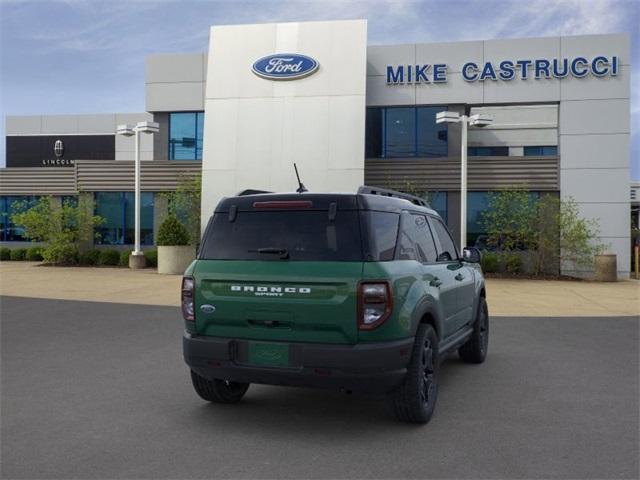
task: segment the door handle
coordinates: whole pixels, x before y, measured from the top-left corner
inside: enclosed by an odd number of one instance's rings
[[[464,280],[465,277],[460,273],[458,273],[454,278],[456,279],[454,280],[460,281]]]
[[[442,283],[438,277],[434,277],[429,283],[430,286],[439,287]]]

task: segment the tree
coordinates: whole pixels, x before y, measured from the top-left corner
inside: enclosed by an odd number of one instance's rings
[[[164,194],[168,200],[169,214],[175,215],[186,228],[189,236],[189,244],[196,245],[200,243],[201,233],[200,229],[201,221],[201,198],[202,184],[201,175],[197,175],[183,175],[180,179],[175,192],[169,192]]]
[[[490,246],[507,251],[526,249],[535,241],[532,228],[535,211],[535,201],[527,190],[517,187],[510,189],[506,189],[488,193],[488,208],[481,214],[481,223],[487,234],[487,242]]]
[[[93,202],[82,195],[77,201],[67,199],[60,205],[56,205],[51,196],[41,197],[35,205],[30,207],[25,203],[17,204],[11,217],[12,222],[23,227],[25,236],[33,241],[45,242],[46,246],[42,250],[42,256],[45,263],[60,264],[68,264],[77,263],[80,243],[93,238],[93,228],[101,225],[105,220],[93,214]]]

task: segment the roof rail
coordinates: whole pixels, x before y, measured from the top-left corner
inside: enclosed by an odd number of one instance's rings
[[[242,196],[258,194],[262,194],[273,193],[273,192],[261,190],[253,189],[246,189],[244,190],[239,192],[236,196]]]
[[[367,194],[384,196],[402,199],[407,200],[412,203],[419,206],[430,208],[429,204],[423,199],[419,197],[401,192],[396,191],[377,187],[363,185],[359,187],[357,193],[360,194]]]

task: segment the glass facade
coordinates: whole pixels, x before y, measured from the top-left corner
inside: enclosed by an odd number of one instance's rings
[[[557,146],[528,146],[524,148],[524,156],[558,156],[558,150]]]
[[[371,107],[367,109],[365,148],[367,158],[380,158],[411,157],[428,158],[447,157],[448,153],[447,124],[435,124],[435,114],[446,109],[441,106],[436,107]]]
[[[169,139],[168,152],[169,160],[201,160],[202,156],[203,134],[204,112],[175,112],[169,114]]]
[[[448,208],[447,204],[448,196],[447,192],[432,192],[428,198],[428,202],[431,208],[437,212],[447,224],[448,218]]]
[[[509,147],[503,146],[495,146],[491,147],[468,147],[468,156],[509,156]]]
[[[482,213],[489,208],[490,195],[492,192],[485,191],[483,192],[467,192],[467,245],[474,246],[482,249],[486,247],[486,232],[483,225]],[[530,202],[531,201],[540,197],[540,192],[529,192],[529,193]]]
[[[135,218],[134,209],[135,203],[134,192],[96,192],[95,197],[95,214],[100,216],[106,221],[95,231],[100,235],[96,240],[96,244],[113,245],[134,244],[134,224]],[[153,245],[154,194],[150,192],[141,192],[141,245]]]
[[[0,241],[6,242],[17,241],[30,241],[24,235],[24,229],[19,225],[14,224],[11,220],[12,215],[35,205],[39,198],[36,196],[2,196],[0,199]]]

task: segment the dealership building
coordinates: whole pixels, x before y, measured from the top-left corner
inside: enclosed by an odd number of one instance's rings
[[[19,226],[11,225],[10,212],[14,202],[49,194],[58,199],[86,194],[94,199],[96,212],[107,220],[100,230],[100,245],[127,245],[133,242],[133,137],[116,136],[116,125],[148,120],[160,123],[160,133],[141,136],[142,182],[142,236],[144,245],[153,245],[158,223],[167,208],[162,192],[174,190],[183,177],[203,172],[202,212],[205,223],[219,199],[248,188],[273,191],[293,191],[297,186],[293,165],[295,161],[306,186],[313,191],[354,191],[363,184],[427,193],[457,239],[460,227],[460,185],[461,129],[459,124],[435,123],[438,111],[491,115],[490,126],[468,129],[468,244],[474,244],[483,233],[481,214],[487,207],[488,193],[512,185],[528,189],[533,197],[547,192],[575,200],[583,217],[599,220],[601,240],[617,256],[619,277],[630,276],[630,43],[628,35],[597,35],[395,45],[367,45],[367,24],[365,20],[212,26],[208,53],[151,55],[145,64],[145,110],[138,114],[11,116],[6,118],[6,168],[0,170],[1,241],[8,246],[24,240]]]

